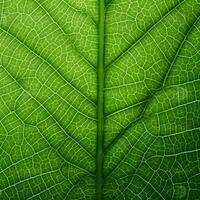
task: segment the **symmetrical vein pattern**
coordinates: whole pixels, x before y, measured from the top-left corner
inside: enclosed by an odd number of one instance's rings
[[[200,196],[200,0],[51,0],[0,0],[0,200],[92,200],[97,199],[102,200],[180,200],[198,200]]]

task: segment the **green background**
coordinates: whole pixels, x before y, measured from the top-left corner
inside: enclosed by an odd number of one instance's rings
[[[100,0],[0,0],[0,200],[72,200],[92,199],[117,200],[179,200],[198,200],[200,196],[200,0],[113,0],[105,2],[105,10],[100,14]],[[102,127],[103,146],[103,189],[99,195],[96,194],[97,183],[96,161],[97,133],[100,129],[97,125],[99,113],[105,122]],[[98,75],[104,80],[103,96],[102,97],[104,109],[100,114],[97,101],[99,80]],[[99,40],[101,31],[98,26],[100,15],[105,17],[104,26],[103,41]],[[103,61],[104,77],[98,71],[100,53]],[[102,43],[104,47],[101,53],[99,47]]]

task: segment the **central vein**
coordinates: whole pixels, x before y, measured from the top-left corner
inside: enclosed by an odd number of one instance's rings
[[[104,137],[104,33],[105,9],[105,4],[104,0],[99,0],[99,22],[98,29],[99,33],[98,60],[97,81],[97,137],[96,162],[96,188],[97,198],[98,200],[102,200],[103,178],[103,167],[104,147],[104,143],[103,145]]]

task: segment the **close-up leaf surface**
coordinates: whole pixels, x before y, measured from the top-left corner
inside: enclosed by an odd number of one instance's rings
[[[200,0],[0,0],[0,200],[130,200],[200,200]]]

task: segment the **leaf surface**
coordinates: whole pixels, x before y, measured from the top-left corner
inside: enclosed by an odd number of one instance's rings
[[[142,0],[138,1],[130,0],[11,0],[0,0],[0,200],[64,200],[100,199],[111,200],[132,200],[173,200],[177,199],[197,200],[200,196],[200,8],[200,0]]]

